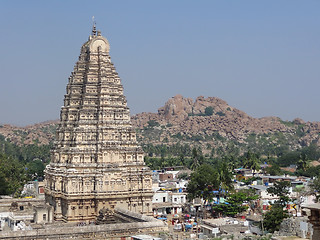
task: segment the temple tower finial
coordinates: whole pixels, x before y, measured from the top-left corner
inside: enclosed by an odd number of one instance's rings
[[[96,36],[96,23],[94,19],[94,15],[92,18],[93,25],[92,30],[92,36]]]

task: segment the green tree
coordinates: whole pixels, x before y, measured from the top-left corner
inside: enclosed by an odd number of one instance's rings
[[[2,172],[0,172],[0,195],[6,195],[10,194],[9,185],[8,181],[4,173]]]
[[[233,176],[229,166],[226,161],[220,161],[213,167],[208,164],[203,164],[198,167],[191,175],[190,180],[188,184],[187,190],[189,194],[189,199],[193,199],[196,197],[201,197],[210,202],[216,194],[213,193],[213,190],[219,191],[218,196],[225,195],[227,191],[233,190],[233,183],[232,178]]]
[[[300,170],[304,172],[309,168],[309,164],[310,162],[311,161],[307,160],[307,155],[303,153],[300,156],[300,158],[297,163],[297,170]]]
[[[312,194],[316,197],[315,201],[316,203],[320,201],[320,177],[318,176],[311,182],[310,187],[312,191]]]
[[[240,180],[247,185],[250,185],[255,181],[259,179],[262,179],[258,177],[251,177],[246,179]]]
[[[185,158],[184,154],[181,153],[179,157],[179,159],[181,163],[182,166],[185,166]]]
[[[280,227],[280,225],[284,219],[288,217],[288,212],[283,210],[284,209],[280,206],[274,205],[276,206],[272,206],[271,210],[268,211],[265,215],[263,221],[263,225],[266,230],[273,233],[275,231],[279,231]]]
[[[273,196],[278,196],[279,199],[275,201],[272,205],[270,210],[266,213],[263,220],[263,224],[265,229],[270,232],[278,231],[280,227],[280,225],[283,220],[284,219],[288,217],[288,211],[284,209],[289,201],[291,200],[288,195],[289,195],[289,190],[290,182],[284,181],[281,182],[276,182],[275,181],[274,186],[267,188],[267,192]]]
[[[229,216],[233,216],[233,217],[240,213],[241,213],[248,209],[248,208],[249,207],[244,205],[245,201],[247,203],[254,200],[258,199],[258,195],[255,195],[252,191],[244,190],[240,190],[242,191],[232,193],[227,196],[226,202],[217,204],[212,206],[212,210],[220,215]]]
[[[212,166],[207,164],[203,164],[196,169],[196,171],[191,174],[190,179],[190,180],[187,186],[188,198],[189,199],[191,200],[197,198],[197,197],[202,198],[206,201],[212,201],[212,200],[214,196],[213,190],[218,189],[220,185],[220,183],[218,180],[217,172],[215,170]]]
[[[40,177],[44,177],[44,172],[45,166],[43,162],[39,159],[36,159],[32,161],[27,163],[26,166],[26,171],[27,175],[30,180],[35,180],[39,178]]]
[[[205,114],[206,116],[210,116],[213,115],[214,110],[212,106],[208,106],[210,107],[206,107],[205,110]]]
[[[17,195],[21,192],[23,185],[25,181],[25,172],[22,164],[16,159],[12,158],[0,153],[0,180],[1,178],[0,185],[1,185],[0,190],[0,195],[9,195],[13,194]]]
[[[161,125],[156,121],[154,120],[150,120],[147,122],[149,127],[153,128],[153,127]]]
[[[189,179],[190,175],[186,172],[180,174],[176,177],[179,179],[185,179],[185,180]]]
[[[243,162],[244,167],[252,170],[252,173],[256,172],[255,171],[260,169],[259,161],[255,154],[254,154],[250,151],[248,151],[245,159],[244,160],[244,164]]]
[[[279,165],[275,164],[274,163],[271,167],[267,167],[263,170],[267,173],[274,176],[277,175],[281,175],[283,171],[281,169]]]
[[[277,196],[279,199],[275,201],[275,204],[277,204],[284,208],[290,200],[289,193],[290,182],[286,181],[276,181],[273,186],[269,187],[267,190],[267,192],[273,196]]]
[[[192,150],[192,163],[190,167],[191,167],[191,170],[195,170],[202,164],[204,159],[201,153],[201,152],[200,148],[198,151],[195,147]],[[200,151],[200,155],[199,153]]]
[[[220,161],[216,164],[215,168],[216,167],[215,169],[217,173],[219,185],[219,191],[220,191],[224,190],[225,192],[228,191],[233,190],[233,180],[232,182],[233,176],[232,169],[230,168],[231,164],[230,166],[227,161]]]
[[[300,176],[304,176],[308,177],[313,178],[318,176],[320,171],[320,166],[316,166],[316,167],[311,166],[307,168],[306,171],[301,170],[297,170],[295,173],[295,175]]]

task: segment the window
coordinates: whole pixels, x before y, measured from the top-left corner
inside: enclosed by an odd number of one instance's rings
[[[43,221],[46,221],[46,214],[43,214]]]

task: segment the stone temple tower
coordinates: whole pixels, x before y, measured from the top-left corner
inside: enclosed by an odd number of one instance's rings
[[[112,210],[117,207],[148,215],[152,214],[152,183],[150,170],[145,166],[143,149],[137,144],[136,134],[131,124],[129,111],[121,82],[109,55],[109,43],[94,26],[87,42],[83,44],[79,58],[69,79],[60,116],[60,123],[57,130],[56,139],[52,152],[51,162],[45,170],[45,201],[53,207],[55,220],[59,220],[67,222],[74,221],[87,221],[94,220],[103,207]]]

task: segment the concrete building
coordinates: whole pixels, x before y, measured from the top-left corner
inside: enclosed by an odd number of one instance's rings
[[[45,198],[47,203],[53,207],[55,220],[67,222],[90,221],[95,219],[102,208],[114,209],[118,207],[143,214],[152,215],[152,187],[151,172],[144,162],[144,153],[137,143],[136,134],[131,124],[130,114],[126,99],[123,93],[123,87],[109,55],[110,44],[93,25],[93,30],[87,42],[83,44],[79,58],[69,79],[60,116],[60,123],[57,130],[56,139],[53,149],[51,163],[45,168]]]
[[[40,198],[44,198],[44,182],[40,181],[30,181],[24,185],[24,190],[23,188],[22,195],[25,196],[30,196]]]

